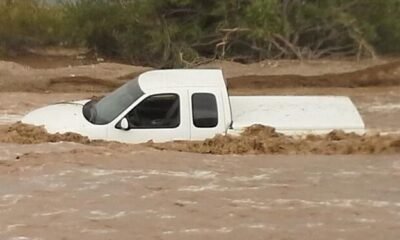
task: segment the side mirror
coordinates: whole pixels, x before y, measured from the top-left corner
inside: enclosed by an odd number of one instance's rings
[[[130,129],[130,125],[128,120],[127,118],[123,118],[117,125],[116,128],[122,130],[128,131]]]

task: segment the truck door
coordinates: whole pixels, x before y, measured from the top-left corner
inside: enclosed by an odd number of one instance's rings
[[[176,91],[174,92],[164,92],[147,96],[128,111],[121,116],[117,124],[110,129],[109,134],[110,139],[119,141],[136,143],[149,141],[160,142],[179,140],[189,140],[190,136],[189,119],[187,119],[188,112],[187,91]],[[123,130],[119,125],[120,121],[125,118],[128,120],[129,126],[128,130]]]
[[[224,121],[225,123],[224,114],[223,114],[225,110],[222,101],[222,96],[218,89],[212,90],[208,89],[205,91],[201,91],[197,90],[189,90],[190,108],[190,131],[192,140],[201,140],[214,137],[217,134],[222,134],[226,132]]]

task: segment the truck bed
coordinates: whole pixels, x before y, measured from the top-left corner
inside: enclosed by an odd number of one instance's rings
[[[273,127],[279,132],[287,134],[324,134],[336,129],[340,129],[348,132],[365,133],[365,126],[363,121],[352,101],[348,97],[326,96],[234,96],[230,98],[233,123],[232,128],[233,132],[240,131],[244,128],[256,124],[260,124]]]

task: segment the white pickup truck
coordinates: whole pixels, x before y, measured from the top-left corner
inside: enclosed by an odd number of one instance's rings
[[[256,124],[260,124],[274,127],[279,132],[287,134],[323,134],[336,129],[360,133],[364,132],[364,123],[352,101],[348,97],[326,96],[229,96],[223,75],[222,70],[206,70],[158,70],[146,72],[135,78],[105,97],[99,100],[87,100],[56,104],[38,109],[28,114],[21,121],[25,123],[40,126],[44,126],[49,133],[58,133],[75,132],[93,139],[97,139],[130,143],[139,143],[151,140],[158,142],[178,140],[203,140],[219,134],[238,134],[246,127]]]

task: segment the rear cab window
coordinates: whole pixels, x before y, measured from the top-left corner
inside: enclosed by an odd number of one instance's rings
[[[218,118],[218,112],[217,101],[215,95],[210,93],[196,93],[192,95],[192,103],[193,121],[193,125],[198,128],[212,128],[217,127],[219,119]]]

